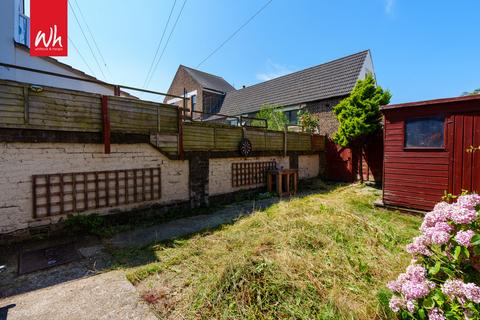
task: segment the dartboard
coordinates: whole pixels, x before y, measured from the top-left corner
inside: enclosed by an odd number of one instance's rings
[[[239,148],[241,155],[246,157],[247,156],[251,153],[252,149],[252,145],[250,141],[246,138],[244,138],[240,141]]]

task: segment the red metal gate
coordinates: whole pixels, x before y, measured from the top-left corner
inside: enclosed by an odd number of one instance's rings
[[[480,114],[476,113],[474,114],[458,114],[453,116],[453,126],[449,135],[453,141],[450,155],[450,159],[452,166],[450,184],[450,188],[453,194],[459,194],[464,190],[480,192],[480,149],[478,149],[480,146]]]

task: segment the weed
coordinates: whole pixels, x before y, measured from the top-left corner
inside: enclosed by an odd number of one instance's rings
[[[345,186],[333,186],[324,185],[325,189],[310,195],[280,202],[262,211],[241,219],[233,224],[205,234],[199,234],[187,239],[148,248],[155,256],[158,261],[128,270],[128,278],[143,292],[160,285],[177,294],[171,308],[157,308],[158,312],[166,319],[284,319],[385,319],[393,317],[386,307],[389,295],[384,286],[386,281],[402,270],[409,263],[409,256],[403,252],[403,247],[417,231],[421,218],[375,208],[371,205],[379,194],[375,189],[361,185]]]
[[[74,234],[85,234],[85,233],[89,234],[100,235],[105,233],[104,229],[106,225],[106,218],[97,214],[92,214],[90,215],[73,215],[69,216],[65,221],[65,226],[67,230]]]

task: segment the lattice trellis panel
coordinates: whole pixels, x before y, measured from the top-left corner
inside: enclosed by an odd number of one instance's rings
[[[272,170],[276,168],[276,161],[264,161],[262,162],[250,162],[232,163],[232,186],[235,187],[262,184],[266,183],[266,173],[268,170]]]
[[[90,210],[138,203],[161,199],[161,168],[150,168],[104,171],[65,173],[32,176],[33,190],[33,218],[81,212]]]

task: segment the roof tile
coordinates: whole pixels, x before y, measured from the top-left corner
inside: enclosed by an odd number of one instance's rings
[[[228,91],[222,106],[220,113],[230,115],[239,115],[258,111],[265,104],[276,104],[284,106],[319,100],[339,96],[348,95],[355,85],[363,66],[369,51],[364,51],[358,53],[296,72],[248,87],[238,90]]]

